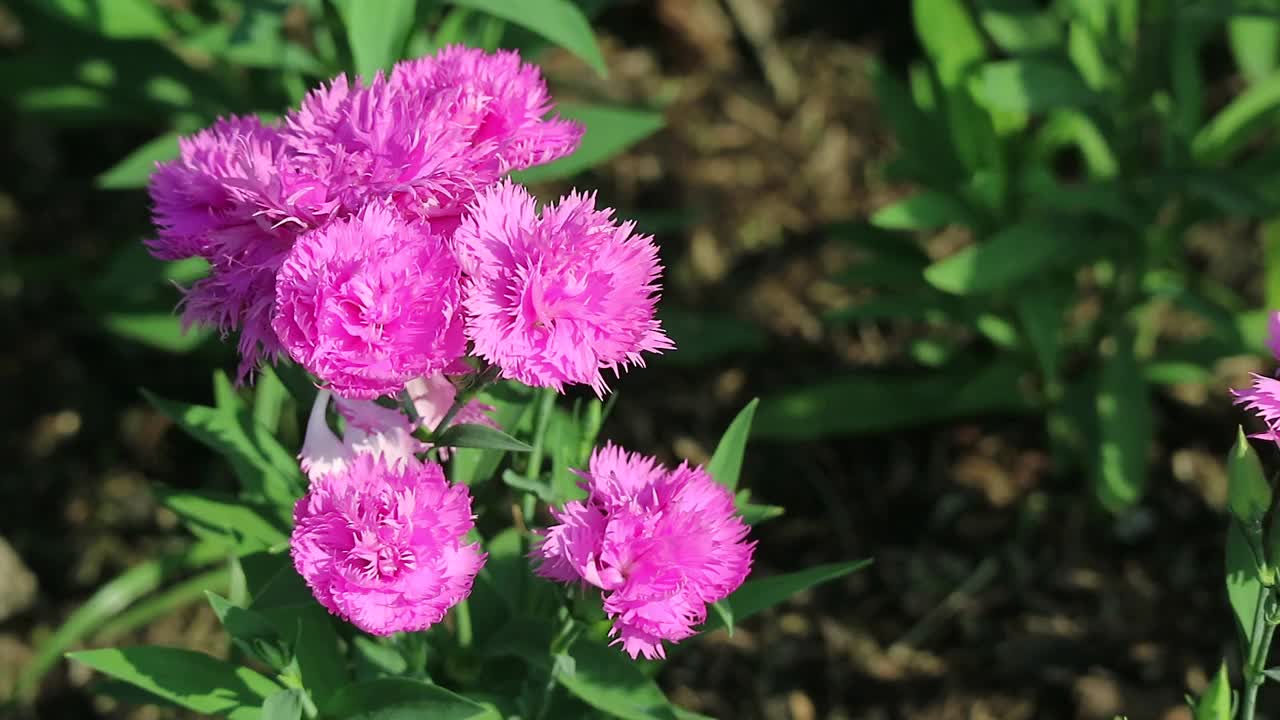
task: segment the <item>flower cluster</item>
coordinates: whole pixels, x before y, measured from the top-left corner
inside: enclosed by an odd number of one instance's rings
[[[1251,388],[1232,391],[1236,403],[1252,411],[1263,421],[1267,430],[1252,437],[1260,438],[1280,442],[1280,379],[1253,374]],[[1269,321],[1268,346],[1274,356],[1280,359],[1280,311],[1272,314]]]
[[[594,195],[574,192],[539,210],[528,191],[504,177],[508,172],[561,158],[576,149],[583,131],[576,123],[549,116],[553,106],[539,72],[515,54],[452,47],[366,80],[339,77],[312,92],[278,124],[233,116],[181,142],[179,159],[159,165],[150,182],[157,236],[148,247],[160,259],[204,258],[210,273],[185,290],[184,321],[239,332],[241,381],[262,363],[288,358],[316,377],[319,387],[299,458],[311,486],[295,507],[291,551],[296,568],[323,606],[374,635],[425,629],[468,595],[486,556],[464,538],[474,526],[468,487],[449,483],[422,436],[451,422],[496,425],[481,402],[459,403],[454,377],[478,372],[560,391],[576,383],[606,394],[606,378],[672,347],[655,316],[661,270],[654,240],[597,205]],[[699,468],[662,469],[651,460],[609,446],[595,453],[585,474],[589,498],[552,511],[559,524],[547,530],[537,550],[541,575],[599,587],[616,639],[633,658],[663,656],[662,642],[687,638],[706,617],[706,607],[739,587],[749,570],[753,549],[730,494]]]
[[[750,570],[755,543],[744,540],[749,529],[736,514],[732,494],[714,482],[704,469],[683,464],[671,471],[658,465],[654,459],[630,453],[608,444],[594,453],[584,476],[587,500],[570,502],[552,513],[560,523],[546,530],[534,557],[541,560],[539,575],[563,582],[585,582],[602,590],[605,612],[615,621],[611,634],[630,656],[665,657],[662,640],[677,642],[694,634],[694,628],[706,621],[707,605],[723,599],[740,586]]]
[[[640,354],[672,347],[653,316],[660,269],[653,241],[594,205],[594,199],[574,193],[538,216],[527,191],[502,180],[504,173],[561,158],[577,148],[583,129],[573,122],[548,116],[553,106],[539,71],[516,54],[449,47],[432,56],[403,63],[367,82],[340,77],[312,92],[278,125],[251,118],[228,118],[180,143],[180,158],[160,165],[149,183],[158,235],[148,246],[161,259],[200,257],[209,262],[210,274],[185,290],[184,320],[240,333],[242,380],[263,361],[289,356],[343,398],[372,398],[399,392],[408,381],[454,367],[472,345],[475,355],[497,365],[505,377],[548,388],[583,382],[603,393],[602,369],[618,370],[642,362]]]

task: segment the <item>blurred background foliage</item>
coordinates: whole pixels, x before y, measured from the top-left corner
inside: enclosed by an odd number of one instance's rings
[[[120,707],[87,694],[86,677],[39,654],[51,635],[107,578],[120,577],[76,634],[92,644],[130,639],[205,647],[222,642],[198,591],[221,580],[183,542],[176,515],[153,501],[147,486],[230,488],[228,473],[136,392],[210,404],[209,375],[234,363],[229,346],[174,317],[179,285],[201,276],[200,263],[159,264],[139,244],[150,231],[144,186],[153,162],[175,156],[177,138],[231,112],[278,115],[314,85],[344,71],[369,72],[449,43],[518,48],[545,68],[562,112],[589,127],[576,155],[522,174],[545,197],[586,185],[659,239],[667,269],[662,316],[679,350],[624,378],[601,435],[668,457],[707,461],[721,430],[750,397],[761,397],[744,471],[757,502],[787,506],[787,515],[759,528],[761,572],[876,555],[877,565],[708,642],[672,662],[659,680],[675,699],[710,716],[746,718],[1188,717],[1181,693],[1205,688],[1233,622],[1221,592],[1224,455],[1239,419],[1226,390],[1265,372],[1266,309],[1280,307],[1280,3],[1269,0],[923,0],[888,3],[805,0],[577,0],[490,0],[10,0],[0,3],[0,316],[4,482],[0,484],[0,578],[0,665],[0,698],[36,666],[54,668],[35,690],[38,717],[128,717]],[[286,439],[297,419],[281,416]]]

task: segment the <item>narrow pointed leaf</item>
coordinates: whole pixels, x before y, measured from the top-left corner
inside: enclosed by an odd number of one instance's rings
[[[1252,641],[1255,613],[1259,601],[1262,584],[1254,554],[1246,537],[1237,523],[1233,522],[1229,524],[1226,548],[1226,583],[1229,603],[1233,612],[1242,642],[1240,647],[1248,647]]]
[[[653,680],[644,674],[639,665],[617,647],[610,647],[586,638],[579,638],[568,650],[572,658],[574,671],[557,673],[556,680],[572,694],[592,706],[622,720],[674,720],[675,716],[661,690]]]
[[[263,700],[279,691],[280,687],[267,678],[248,668],[236,666],[204,654],[179,648],[144,646],[131,648],[90,650],[72,653],[68,657],[112,677],[132,684],[150,693],[201,714],[224,716],[233,720],[258,720]]]
[[[433,440],[433,444],[446,447],[478,448],[522,452],[529,452],[533,449],[527,444],[501,431],[485,425],[463,423],[452,425]]]
[[[1231,710],[1231,689],[1225,661],[1224,661],[1195,705],[1193,716],[1194,720],[1231,720],[1232,715]]]
[[[563,103],[556,106],[556,114],[582,124],[586,129],[581,144],[571,155],[547,164],[533,167],[513,174],[522,183],[534,183],[568,178],[605,162],[664,127],[665,119],[662,113],[649,110],[586,104]]]
[[[447,0],[454,5],[480,11],[525,28],[543,37],[579,57],[602,76],[607,76],[608,72],[603,56],[597,44],[589,22],[576,5],[568,0],[522,0],[518,3],[507,0]]]
[[[720,484],[732,491],[737,489],[739,482],[745,451],[745,447],[751,431],[751,426],[759,400],[753,398],[739,413],[726,430],[706,467],[707,472]]]
[[[356,73],[369,81],[378,70],[388,71],[399,58],[409,31],[415,18],[416,0],[379,0],[373,3],[366,0],[334,0],[346,28],[349,43],[354,60]]]
[[[747,581],[724,602],[730,607],[735,621],[739,622],[761,611],[782,603],[793,595],[808,588],[840,578],[869,566],[873,560],[865,559],[858,561],[823,565],[792,573]],[[704,632],[721,626],[719,617],[711,617],[703,628]]]

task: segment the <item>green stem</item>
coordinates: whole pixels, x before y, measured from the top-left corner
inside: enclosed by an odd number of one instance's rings
[[[532,482],[537,480],[541,470],[544,453],[546,433],[554,407],[556,394],[553,389],[547,388],[542,390],[537,411],[535,431],[526,471],[526,479]],[[522,505],[522,510],[526,524],[531,524],[536,507],[536,497],[531,493],[526,493],[523,498]]]
[[[463,648],[469,648],[472,644],[472,624],[468,601],[464,598],[456,607],[456,636],[459,646]]]
[[[319,716],[318,708],[316,706],[309,692],[304,689],[301,695],[302,699],[304,715],[310,720],[313,720]]]
[[[1250,645],[1247,654],[1247,660],[1243,671],[1245,683],[1244,694],[1241,707],[1241,720],[1254,720],[1257,694],[1265,679],[1264,671],[1271,643],[1273,639],[1276,626],[1267,620],[1267,606],[1271,598],[1271,589],[1264,586],[1260,589],[1259,600],[1255,613]]]

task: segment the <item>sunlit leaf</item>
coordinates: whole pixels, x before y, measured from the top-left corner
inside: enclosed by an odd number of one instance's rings
[[[653,111],[597,105],[563,103],[556,106],[556,111],[561,117],[581,123],[586,129],[581,144],[573,154],[545,165],[536,166],[513,174],[520,182],[532,183],[569,178],[606,161],[661,129],[665,123],[663,113]]]
[[[69,658],[117,679],[133,684],[150,693],[202,714],[224,716],[233,720],[258,720],[263,700],[281,690],[274,682],[246,667],[239,667],[198,652],[178,648],[145,646],[119,649],[87,650],[68,654]]]
[[[582,59],[602,76],[609,74],[604,59],[597,44],[589,22],[574,3],[567,0],[522,0],[518,4],[505,0],[448,0],[451,4],[484,12],[525,28],[551,41]]]

